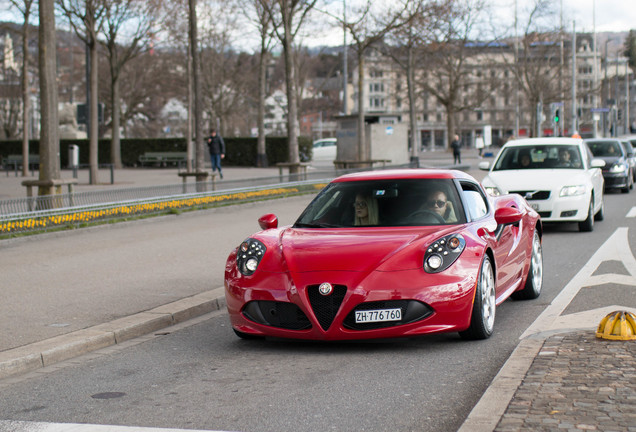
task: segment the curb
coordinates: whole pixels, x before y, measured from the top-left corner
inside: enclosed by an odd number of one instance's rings
[[[0,353],[0,379],[32,371],[100,349],[160,330],[219,309],[225,305],[223,286],[203,293],[182,299],[159,307],[88,328],[69,333],[6,351]]]

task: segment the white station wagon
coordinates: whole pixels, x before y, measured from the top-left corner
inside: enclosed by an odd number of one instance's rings
[[[533,138],[510,141],[501,150],[492,164],[485,162],[480,163],[479,168],[490,171],[482,183],[487,192],[494,196],[507,193],[518,193],[540,214],[543,222],[578,222],[580,231],[593,231],[594,220],[602,220],[604,216],[604,181],[601,169],[605,164],[603,160],[595,159],[581,138]]]

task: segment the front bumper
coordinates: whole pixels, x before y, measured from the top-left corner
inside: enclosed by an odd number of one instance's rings
[[[603,172],[604,181],[605,189],[620,188],[625,188],[629,186],[629,174],[623,173],[617,173]]]
[[[590,194],[565,197],[558,196],[558,191],[552,191],[550,198],[543,200],[527,200],[532,208],[540,214],[542,221],[547,222],[579,222],[587,219],[590,200]]]
[[[253,277],[244,277],[226,272],[226,301],[231,323],[234,329],[245,334],[286,338],[314,340],[343,340],[402,337],[430,333],[460,331],[467,329],[470,322],[476,278],[471,271],[469,276],[456,274],[440,275],[430,275],[419,269],[396,272],[373,272],[360,280],[360,274],[355,272],[327,272],[294,274],[261,272]],[[403,307],[402,322],[397,322],[356,325],[351,318],[355,310],[388,308]],[[337,294],[342,297],[340,303],[330,304],[331,299],[317,301],[315,291],[318,285],[327,281],[342,291]]]

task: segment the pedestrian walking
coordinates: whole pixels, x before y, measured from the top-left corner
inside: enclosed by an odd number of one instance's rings
[[[454,163],[455,164],[461,164],[461,142],[458,135],[454,135],[454,139],[451,143],[451,147],[453,151]]]
[[[223,138],[218,134],[214,128],[210,130],[210,135],[207,139],[207,143],[210,155],[212,166],[212,174],[216,170],[218,170],[221,179],[223,179],[221,164],[221,160],[225,157],[225,144]]]
[[[478,157],[482,159],[482,153],[485,146],[484,138],[478,133],[475,139],[475,147],[478,151]]]

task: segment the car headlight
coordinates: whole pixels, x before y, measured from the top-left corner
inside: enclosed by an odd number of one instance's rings
[[[572,196],[583,195],[586,193],[586,187],[583,185],[576,185],[572,186],[564,186],[561,190],[559,196],[562,197]]]
[[[622,164],[615,164],[609,169],[610,173],[622,173],[626,171],[627,169],[626,165]]]
[[[450,267],[457,259],[461,254],[465,248],[466,243],[464,238],[459,234],[451,234],[438,240],[428,247],[424,256],[424,270],[428,273],[438,273],[443,271]]]
[[[265,253],[266,249],[265,244],[255,239],[249,238],[239,245],[237,253],[237,266],[240,273],[247,276],[252,275],[256,270]]]
[[[485,189],[487,193],[491,196],[499,196],[502,194],[500,190],[496,187],[492,187],[486,186]]]

